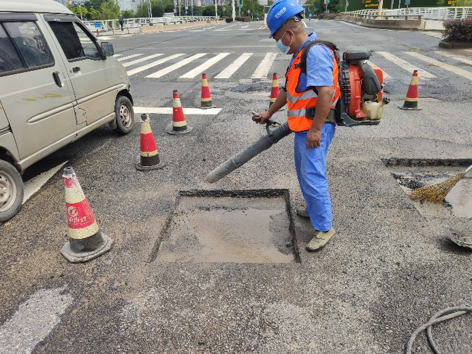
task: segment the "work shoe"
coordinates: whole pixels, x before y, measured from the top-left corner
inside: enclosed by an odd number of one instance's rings
[[[306,209],[307,208],[300,208],[296,210],[297,215],[304,218],[308,218],[310,217]]]
[[[314,236],[308,244],[307,243],[306,250],[309,251],[314,251],[319,249],[325,246],[332,237],[334,236],[335,232],[334,228],[331,228],[328,232],[323,232],[315,230],[315,232]]]

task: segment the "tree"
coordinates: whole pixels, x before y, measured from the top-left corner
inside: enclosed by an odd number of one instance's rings
[[[139,4],[137,7],[136,16],[139,18],[147,18],[148,16],[148,14],[147,3],[142,3],[144,4]]]
[[[117,19],[120,12],[120,9],[118,5],[112,0],[107,0],[102,3],[100,7],[100,13],[101,11],[100,19],[104,20],[109,19]]]
[[[205,16],[215,16],[215,6],[213,5],[209,5],[203,8],[202,15]]]
[[[134,18],[135,16],[135,14],[133,10],[125,10],[121,12],[124,19],[125,18]]]
[[[324,8],[324,3],[320,0],[308,0],[305,4],[306,11],[305,12],[307,16],[310,12],[314,15],[312,16],[314,16],[322,12],[324,12],[325,6]]]

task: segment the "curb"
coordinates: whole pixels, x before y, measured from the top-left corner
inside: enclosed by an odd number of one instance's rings
[[[472,42],[449,42],[442,40],[441,39],[438,46],[442,48],[449,49],[459,49],[472,48]]]

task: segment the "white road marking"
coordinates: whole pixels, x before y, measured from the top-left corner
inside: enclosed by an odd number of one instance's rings
[[[254,53],[244,53],[225,69],[216,76],[215,79],[227,79],[231,77],[251,56]]]
[[[62,294],[66,287],[54,289],[41,289],[34,294],[25,302],[19,306],[18,310],[14,313],[13,317],[4,323],[0,328],[0,347],[2,353],[31,353],[37,344],[46,338],[56,325],[60,323],[61,319],[60,317],[73,302],[73,297],[69,294]]]
[[[472,60],[468,59],[465,58],[461,56],[455,55],[446,51],[436,51],[435,53],[446,56],[450,57],[458,61],[461,61],[470,65],[472,65]]]
[[[383,78],[385,79],[389,79],[392,77],[389,75],[382,69],[383,73]],[[379,66],[373,63],[369,60],[366,61],[369,65],[373,66],[371,65]]]
[[[390,53],[386,52],[377,51],[375,53],[380,55],[394,64],[397,65],[403,69],[408,71],[412,74],[414,70],[418,70],[418,73],[421,78],[428,78],[426,79],[436,78],[436,76],[422,69],[420,69],[416,66],[415,66],[408,62]]]
[[[65,162],[39,175],[24,183],[24,196],[22,204],[23,204],[37,192],[39,191],[41,187],[61,169],[68,161]]]
[[[162,55],[163,54],[155,54],[153,55],[152,55],[138,59],[137,59],[133,61],[127,62],[122,65],[125,67],[130,66],[144,61],[149,60]]]
[[[134,112],[138,114],[144,114],[142,113],[153,114],[173,114],[173,107],[134,107]],[[221,108],[211,108],[207,109],[193,108],[183,108],[184,114],[193,115],[217,115],[221,110]]]
[[[455,66],[447,64],[437,60],[415,52],[404,52],[407,54],[417,58],[428,63],[432,64],[449,71],[466,78],[470,80],[472,80],[472,72],[467,71],[463,69],[455,67]]]
[[[256,79],[254,78],[259,78],[261,79],[266,78],[277,55],[277,53],[267,53],[266,55],[257,68],[251,77],[251,78]]]
[[[116,58],[122,56],[122,54],[114,54],[113,56]]]
[[[182,78],[193,78],[202,73],[207,69],[224,58],[230,54],[231,53],[221,53],[209,60],[185,74],[179,77]]]
[[[150,75],[146,76],[146,78],[159,78],[195,60],[207,54],[205,53],[199,53],[180,61],[179,62],[168,67],[164,69],[158,71]]]
[[[169,57],[161,59],[156,61],[128,71],[128,76],[131,76],[135,74],[143,71],[153,67],[161,64],[168,61],[178,57],[184,55],[183,53],[179,54],[175,54]]]
[[[126,60],[139,56],[144,55],[142,54],[132,54],[134,55],[125,56],[127,57],[122,57],[117,59],[118,61],[122,61]]]

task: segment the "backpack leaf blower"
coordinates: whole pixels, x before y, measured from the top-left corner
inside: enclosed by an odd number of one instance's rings
[[[370,57],[372,52],[368,50],[355,51],[349,50],[343,53],[343,61],[339,61],[339,50],[334,43],[316,40],[307,44],[303,50],[300,62],[301,70],[306,73],[306,59],[309,48],[313,45],[321,44],[330,48],[335,55],[339,71],[339,84],[341,92],[335,109],[336,125],[343,126],[376,125],[380,123],[384,106],[390,102],[383,95],[383,71],[375,65],[370,65],[366,62]],[[266,121],[267,134],[248,147],[221,164],[207,175],[207,182],[214,183],[241,166],[260,153],[266,150],[283,138],[287,136],[292,132],[286,122],[280,125],[272,121]],[[253,112],[253,120],[257,120],[257,113]],[[279,126],[275,129],[270,131],[269,126]]]

